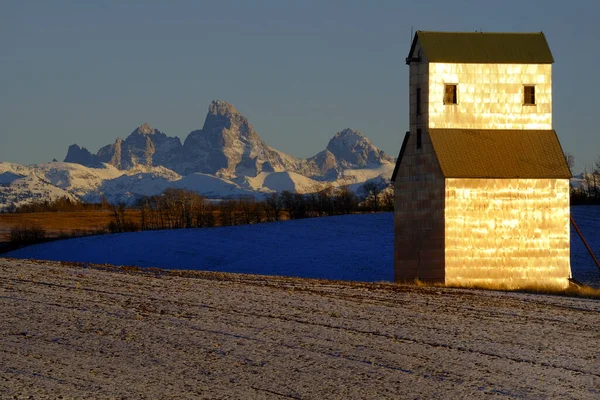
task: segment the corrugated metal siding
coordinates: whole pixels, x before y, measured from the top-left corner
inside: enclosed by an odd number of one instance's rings
[[[473,63],[530,63],[545,64],[555,62],[543,32],[531,33],[443,32],[417,31],[415,37],[421,44],[427,57],[430,62]],[[409,57],[413,57],[414,41]]]
[[[450,285],[487,285],[510,288],[533,286],[552,286],[567,287],[570,276],[569,183],[568,179],[446,179],[445,203],[445,282]]]
[[[448,129],[515,129],[548,130],[553,129],[552,122],[552,64],[489,64],[467,63],[429,63],[429,96],[426,105],[428,116],[429,128]],[[445,84],[457,84],[458,104],[444,104],[443,100]],[[524,85],[535,85],[535,105],[524,105]]]
[[[560,178],[567,179],[571,177],[561,146],[554,130],[497,130],[451,129],[430,129],[429,133],[433,147],[439,161],[443,173],[446,178]]]

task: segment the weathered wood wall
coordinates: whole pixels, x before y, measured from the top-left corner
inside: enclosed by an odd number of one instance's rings
[[[567,286],[570,276],[569,183],[567,179],[446,179],[445,200],[445,283],[451,285],[467,285],[471,284],[501,286],[512,288],[535,285]]]

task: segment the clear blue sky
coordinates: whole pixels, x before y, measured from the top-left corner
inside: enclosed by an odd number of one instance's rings
[[[359,129],[377,146],[396,157],[408,124],[408,69],[404,61],[409,49],[411,25],[414,29],[464,31],[544,31],[556,61],[553,67],[553,123],[565,150],[576,156],[576,173],[600,157],[599,115],[600,111],[600,5],[595,1],[466,0],[442,1],[288,1],[284,0],[154,1],[39,1],[3,0],[0,4],[0,160],[28,164],[64,158],[68,146],[74,142],[94,152],[119,137],[124,137],[144,122],[172,136],[184,139],[191,130],[201,129],[210,101],[217,99],[229,101],[248,118],[262,138],[273,147],[299,157],[311,156],[323,149],[334,133],[348,127]]]

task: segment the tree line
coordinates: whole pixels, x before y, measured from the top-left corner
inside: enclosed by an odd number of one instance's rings
[[[66,197],[62,197],[52,201],[46,200],[38,202],[33,202],[11,207],[10,207],[4,212],[13,213],[26,213],[49,212],[63,212],[86,211],[111,210],[111,205],[104,197],[99,203],[91,203],[72,200]]]
[[[258,200],[253,197],[215,200],[208,199],[195,192],[184,189],[169,188],[159,195],[141,197],[133,207],[141,212],[139,225],[126,217],[128,207],[124,203],[111,206],[112,220],[107,228],[112,232],[161,229],[200,228],[257,223],[347,214],[362,212],[393,211],[393,189],[381,181],[369,181],[360,188],[358,196],[347,186],[334,187],[330,186],[313,193],[297,193],[289,191],[275,192],[267,195],[262,199]]]
[[[600,159],[591,166],[586,166],[581,176],[582,177],[578,184],[571,185],[570,192],[571,205],[592,204],[600,204]],[[570,168],[573,169],[574,162],[574,158],[571,154],[567,153],[566,158]]]

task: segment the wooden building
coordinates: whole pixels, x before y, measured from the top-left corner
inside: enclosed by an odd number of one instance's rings
[[[410,71],[410,131],[406,133],[392,178],[395,186],[395,280],[439,282],[451,285],[482,285],[514,288],[535,285],[567,287],[570,276],[569,181],[571,174],[552,124],[552,69],[553,57],[543,33],[460,33],[416,31],[407,60]]]

